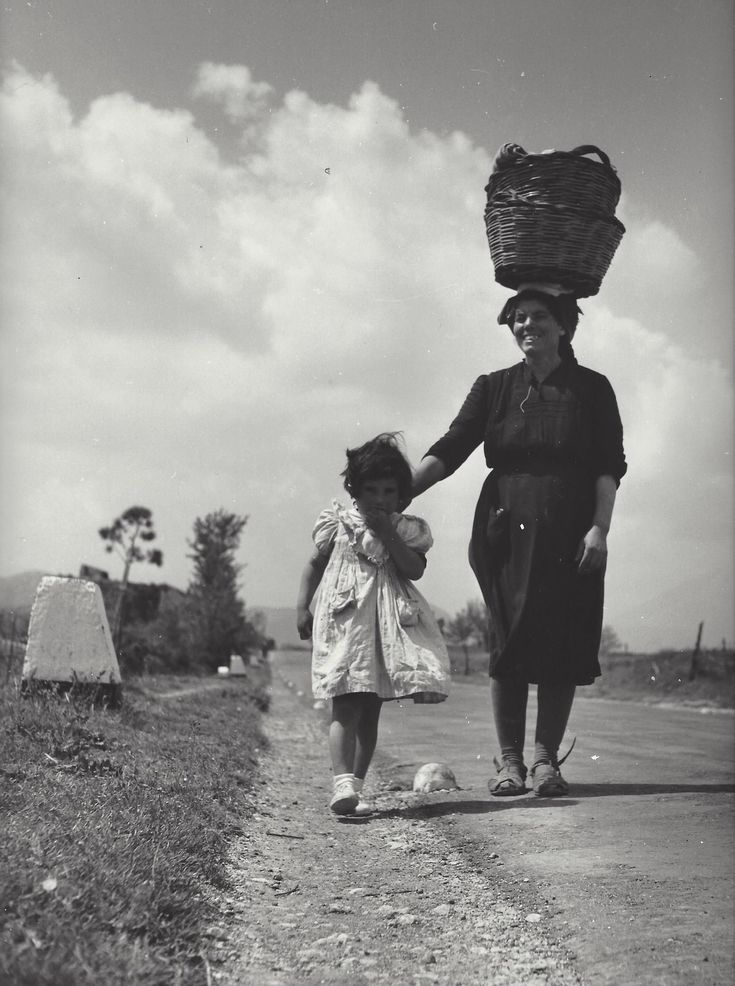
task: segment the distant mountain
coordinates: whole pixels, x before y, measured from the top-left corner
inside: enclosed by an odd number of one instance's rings
[[[36,589],[41,578],[45,575],[67,575],[71,573],[53,573],[41,571],[30,571],[11,576],[0,577],[0,610],[11,610],[20,614],[29,614],[35,597]],[[278,647],[295,647],[308,649],[308,643],[300,640],[296,626],[296,618],[295,609],[290,607],[247,606],[248,616],[257,611],[263,613],[266,621],[266,635],[274,639]],[[434,606],[433,610],[436,617],[447,621],[452,618],[446,611]]]
[[[286,607],[247,606],[248,617],[255,612],[263,613],[266,622],[265,635],[274,639],[278,648],[303,647],[308,649],[308,642],[300,640],[296,626],[296,614],[294,608]]]
[[[27,571],[16,575],[0,577],[0,611],[11,611],[27,617],[33,605],[38,584],[44,575],[70,575],[70,573],[53,573],[46,571]],[[280,647],[304,646],[304,642],[300,640],[296,628],[295,610],[287,607],[248,607],[249,613],[259,609],[265,615],[267,623],[266,633],[275,639]]]
[[[41,578],[50,573],[42,571],[29,571],[12,576],[0,577],[0,610],[12,611],[26,615],[30,612],[35,596],[36,589]]]
[[[86,569],[85,574],[42,571],[33,571],[25,572],[11,576],[0,577],[0,611],[14,611],[20,615],[29,614],[33,604],[37,587],[41,579],[45,576],[52,576],[66,578],[88,578],[98,581],[88,573],[98,571]],[[177,592],[181,591],[161,583],[161,587],[169,591]],[[105,584],[114,585],[120,584],[113,580],[99,582],[103,587]],[[130,583],[131,587],[145,588],[146,584]]]

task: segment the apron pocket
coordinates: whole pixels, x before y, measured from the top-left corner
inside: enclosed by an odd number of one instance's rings
[[[414,626],[418,624],[419,616],[419,604],[417,601],[403,597],[397,597],[397,607],[400,626]]]
[[[509,525],[509,513],[501,507],[497,508],[491,507],[488,514],[488,518],[486,528],[486,541],[488,549],[493,553],[502,551],[508,545]]]

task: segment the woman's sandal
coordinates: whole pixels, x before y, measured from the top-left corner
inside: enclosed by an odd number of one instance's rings
[[[540,797],[555,797],[569,795],[569,785],[561,774],[559,767],[568,757],[572,751],[576,742],[576,736],[569,750],[560,760],[553,762],[540,762],[533,765],[530,773],[534,794]]]
[[[526,793],[525,780],[527,773],[525,765],[504,760],[501,762],[496,757],[493,761],[497,771],[496,777],[488,782],[489,794],[496,796],[517,796]]]

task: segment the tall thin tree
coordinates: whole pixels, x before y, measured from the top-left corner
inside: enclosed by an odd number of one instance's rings
[[[99,529],[99,535],[106,542],[105,549],[108,553],[115,552],[123,561],[124,566],[122,579],[116,602],[113,619],[112,636],[116,648],[118,647],[124,597],[126,593],[132,564],[136,562],[147,562],[160,567],[163,563],[163,553],[158,549],[148,548],[144,550],[139,542],[152,542],[157,536],[153,525],[152,510],[141,506],[132,506],[113,521],[112,525]]]
[[[238,576],[242,568],[234,559],[248,518],[220,509],[194,521],[194,538],[187,543],[192,550],[188,557],[193,561],[194,570],[189,589],[196,626],[195,631],[200,659],[211,669],[227,663],[232,653],[246,654],[255,636],[255,631],[246,619],[244,602],[239,598]]]

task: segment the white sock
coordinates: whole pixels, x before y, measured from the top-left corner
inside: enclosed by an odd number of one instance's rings
[[[350,782],[354,785],[355,779],[353,773],[345,773],[341,774],[337,774],[333,776],[333,783],[335,790],[337,786],[345,782]]]
[[[361,795],[365,779],[354,776],[353,779],[355,792]]]

